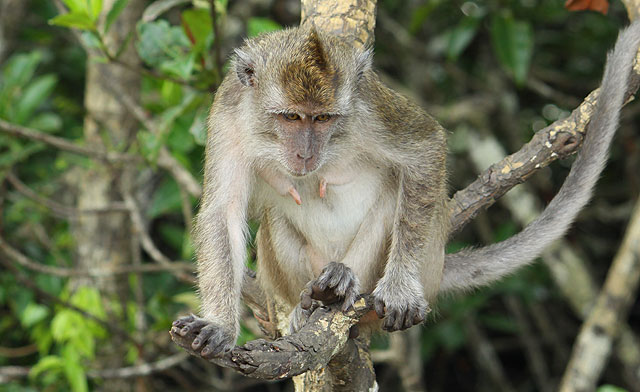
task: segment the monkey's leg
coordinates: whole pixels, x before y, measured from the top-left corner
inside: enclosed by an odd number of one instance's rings
[[[393,228],[391,232],[391,241],[384,273],[373,292],[375,309],[379,316],[384,318],[382,328],[390,332],[406,329],[423,321],[430,309],[428,301],[436,298],[431,293],[436,293],[441,281],[444,262],[444,241],[442,213],[446,199],[444,181],[436,177],[438,166],[426,164],[424,168],[417,166],[400,172]]]

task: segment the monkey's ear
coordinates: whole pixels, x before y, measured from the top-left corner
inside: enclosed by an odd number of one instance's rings
[[[372,67],[373,55],[373,51],[371,48],[367,48],[356,55],[356,75],[359,80],[365,72],[369,71]]]
[[[246,86],[253,87],[255,84],[255,66],[250,54],[245,51],[241,49],[236,49],[235,52],[234,69],[241,83]]]

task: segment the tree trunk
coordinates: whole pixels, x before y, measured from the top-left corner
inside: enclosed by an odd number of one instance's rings
[[[334,356],[330,363],[324,368],[307,372],[294,378],[295,391],[377,391],[378,387],[369,350],[370,337],[364,336],[356,339],[350,339],[340,352]],[[321,30],[352,40],[356,46],[363,47],[373,46],[376,11],[376,0],[334,0],[320,1],[302,0],[301,17],[301,25],[309,24]],[[277,319],[286,319],[286,315],[278,315]]]
[[[132,97],[139,97],[141,75],[123,67],[102,64],[96,61],[96,55],[88,54],[85,99],[86,116],[84,122],[84,136],[87,144],[97,148],[126,148],[134,138],[138,127],[137,120],[129,114],[119,98],[113,94],[110,85],[117,85]],[[114,211],[101,214],[82,214],[75,225],[77,266],[83,269],[99,268],[104,269],[114,268],[132,262],[134,246],[131,241],[131,223],[127,212]],[[117,167],[105,164],[93,166],[85,171],[79,179],[77,204],[79,209],[103,208],[116,201],[120,201],[120,186],[131,186],[123,183],[124,179],[131,179],[135,174],[135,169],[127,166]],[[114,54],[125,41],[128,34],[135,31],[135,25],[142,15],[144,0],[131,0],[105,38],[106,47]],[[129,291],[127,279],[119,279],[115,276],[106,276],[89,281],[85,279],[74,281],[75,286],[89,284],[99,288],[105,299],[118,296],[122,305]],[[115,336],[111,343],[97,354],[102,358],[101,366],[114,368],[122,366],[126,347]],[[124,62],[136,66],[139,60],[134,47],[130,44],[119,59]],[[108,382],[100,388],[106,391],[126,391],[131,389],[130,382]],[[104,0],[103,10],[110,10],[115,0]]]

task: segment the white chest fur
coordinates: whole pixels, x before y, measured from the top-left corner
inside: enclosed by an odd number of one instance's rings
[[[300,196],[301,202],[299,206],[290,195],[279,192],[262,179],[258,179],[258,190],[263,203],[289,222],[302,237],[304,242],[312,248],[313,252],[325,262],[336,260],[342,260],[365,218],[380,196],[380,191],[384,178],[380,170],[370,167],[341,167],[335,174],[329,169],[301,178],[295,178],[290,180]],[[320,190],[322,181],[326,181],[326,191],[323,198]]]

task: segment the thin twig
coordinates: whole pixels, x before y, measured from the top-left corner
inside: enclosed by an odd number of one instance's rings
[[[223,67],[221,51],[221,38],[219,26],[215,4],[215,0],[209,0],[213,34],[214,32],[214,59],[218,78],[222,78],[223,72]]]
[[[128,367],[109,369],[94,369],[87,371],[87,375],[91,378],[100,379],[129,378],[133,377],[146,376],[164,371],[179,364],[187,359],[189,355],[185,353],[180,353],[149,363],[145,363],[134,366]],[[6,382],[12,379],[27,377],[31,369],[30,367],[12,366],[0,367],[0,382]]]
[[[70,219],[75,219],[82,214],[99,214],[115,212],[129,212],[124,204],[124,203],[115,202],[102,208],[82,209],[66,206],[51,199],[41,196],[26,185],[10,170],[6,175],[7,180],[18,192],[51,210],[56,215]]]
[[[138,236],[143,248],[151,257],[155,261],[161,265],[168,266],[173,265],[175,262],[171,260],[160,251],[156,246],[151,237],[145,228],[143,216],[133,196],[130,192],[122,189],[122,193],[126,204],[130,211],[131,220],[133,227],[134,234]],[[195,281],[194,277],[181,271],[175,271],[171,271],[177,278],[186,283],[193,284]]]
[[[59,149],[105,161],[112,163],[117,162],[132,162],[141,161],[140,157],[124,153],[104,151],[78,145],[65,139],[47,134],[34,129],[11,123],[4,120],[0,119],[0,131],[11,135],[30,140],[42,142],[55,147]]]
[[[107,269],[95,269],[87,270],[46,265],[34,261],[17,250],[7,243],[4,238],[0,235],[0,251],[8,257],[14,262],[28,269],[41,273],[53,276],[62,277],[100,277],[125,274],[134,273],[150,273],[184,271],[191,271],[195,268],[192,264],[184,262],[173,262],[167,265],[150,264],[134,265],[125,265]]]

